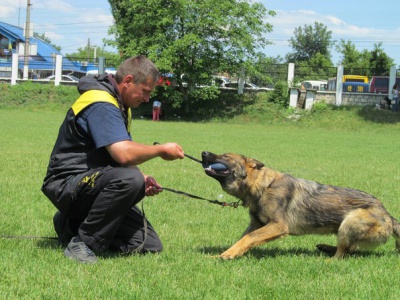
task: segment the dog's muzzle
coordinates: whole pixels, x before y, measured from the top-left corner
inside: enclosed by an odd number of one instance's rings
[[[202,165],[207,175],[214,177],[223,176],[225,176],[229,174],[229,168],[226,164],[226,163],[219,159],[218,160],[218,156],[210,152],[204,151],[203,151],[201,155],[202,157]]]

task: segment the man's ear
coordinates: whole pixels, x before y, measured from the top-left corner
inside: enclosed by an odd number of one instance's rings
[[[124,77],[123,81],[123,85],[124,87],[128,87],[129,85],[133,83],[133,77],[132,75],[128,75]]]

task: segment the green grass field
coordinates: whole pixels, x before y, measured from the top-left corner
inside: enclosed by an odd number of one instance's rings
[[[82,265],[67,259],[55,241],[43,239],[0,239],[0,294],[3,299],[398,299],[400,294],[398,284],[400,280],[400,257],[395,251],[393,238],[385,245],[373,250],[365,251],[341,261],[333,261],[315,249],[317,243],[335,243],[335,236],[308,236],[288,237],[253,249],[242,258],[232,261],[223,261],[213,257],[231,246],[240,236],[248,224],[248,212],[243,208],[225,208],[165,191],[156,197],[146,198],[144,204],[146,214],[164,242],[164,252],[158,255],[112,256],[102,255],[96,265]],[[400,172],[399,153],[400,144],[398,123],[383,124],[372,119],[355,121],[358,127],[345,125],[355,116],[348,117],[349,111],[336,114],[337,126],[317,126],[326,123],[326,119],[307,124],[203,123],[134,121],[132,127],[134,141],[145,143],[176,141],[182,145],[186,153],[199,158],[202,150],[218,153],[234,152],[253,157],[276,169],[300,177],[324,183],[356,188],[373,194],[380,199],[394,217],[400,218],[399,191]],[[1,204],[0,235],[13,235],[55,236],[51,220],[56,210],[40,191],[49,156],[64,113],[19,110],[0,110],[0,184]],[[236,201],[223,192],[216,181],[206,176],[198,163],[188,159],[171,162],[156,159],[140,166],[144,172],[152,175],[164,186],[212,199]]]

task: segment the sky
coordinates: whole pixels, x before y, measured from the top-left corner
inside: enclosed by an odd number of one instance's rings
[[[373,49],[375,43],[382,42],[382,47],[386,54],[393,59],[396,65],[400,65],[400,13],[397,0],[386,0],[381,2],[368,0],[361,1],[357,0],[314,1],[306,0],[259,0],[269,10],[277,12],[275,17],[266,16],[266,21],[273,26],[273,31],[266,36],[273,44],[265,48],[264,52],[269,56],[275,57],[279,55],[283,57],[292,50],[288,41],[293,35],[294,29],[319,22],[325,25],[332,33],[333,40],[338,42],[342,39],[353,43],[358,51]],[[44,34],[51,39],[52,43],[62,47],[61,54],[75,53],[78,48],[87,47],[88,43],[92,46],[104,47],[103,38],[109,38],[108,29],[113,23],[113,19],[108,0],[31,0],[32,7],[30,15],[31,21],[34,25],[34,31],[40,34]],[[26,17],[27,0],[0,0],[0,21],[23,27]],[[340,61],[341,57],[335,50],[331,48],[332,60],[335,65]],[[105,48],[111,51],[116,50],[109,47]]]

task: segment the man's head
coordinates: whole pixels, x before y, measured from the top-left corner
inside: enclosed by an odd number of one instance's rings
[[[133,57],[126,60],[121,64],[116,73],[115,77],[124,105],[135,108],[139,106],[143,102],[149,102],[151,93],[154,89],[159,78],[159,72],[156,66],[148,59],[144,56],[140,55],[140,56]]]

